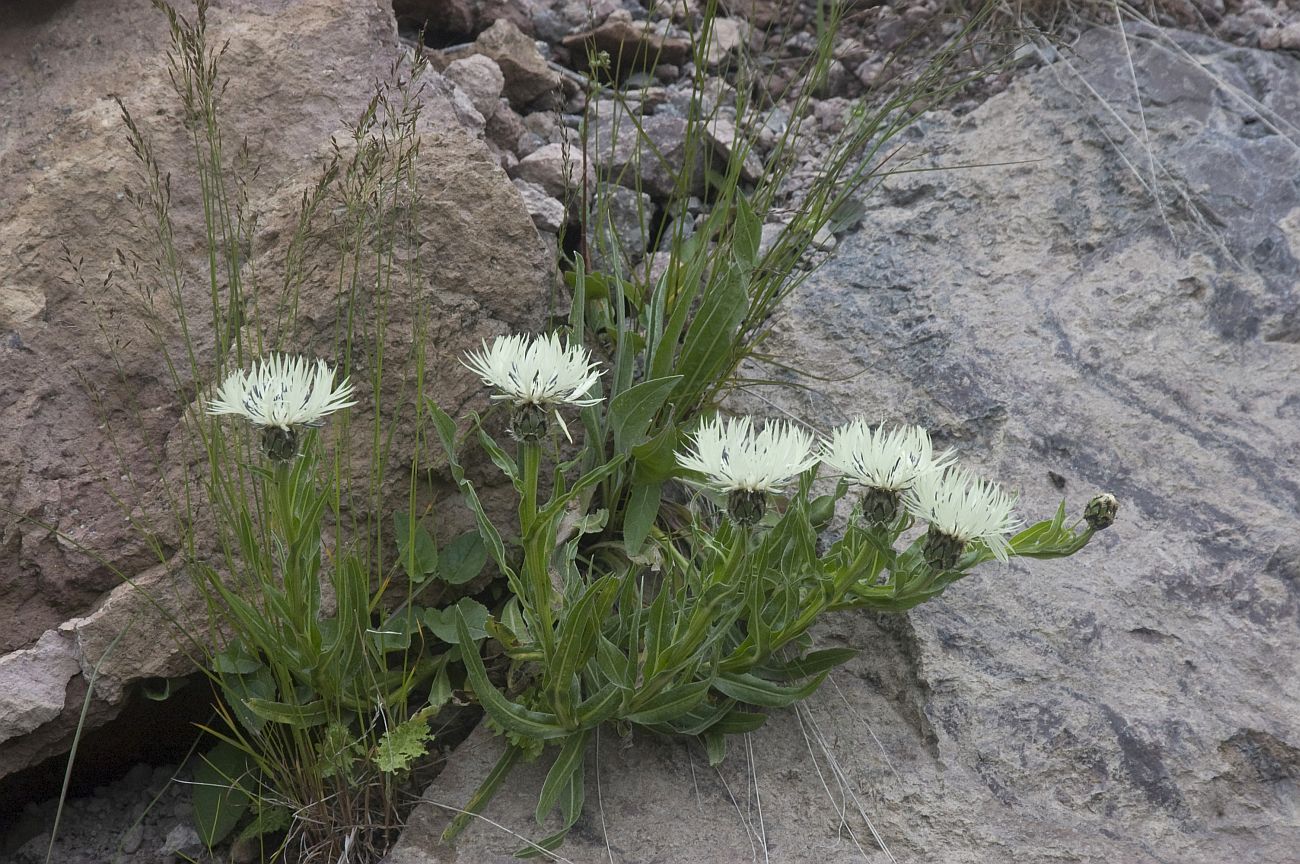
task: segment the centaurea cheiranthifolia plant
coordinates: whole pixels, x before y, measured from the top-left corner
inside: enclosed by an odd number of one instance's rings
[[[538,524],[538,495],[542,441],[546,436],[553,415],[567,438],[571,437],[560,412],[563,407],[588,407],[601,403],[601,397],[589,395],[603,374],[584,346],[570,343],[554,333],[533,336],[522,334],[501,336],[467,355],[464,364],[497,392],[491,397],[494,401],[507,401],[512,405],[511,434],[519,444],[519,460],[522,470],[522,498],[520,508],[520,534],[525,548],[522,585],[528,596],[520,598],[534,618],[544,652],[550,650],[554,632],[552,587],[547,564],[555,536],[549,525]]]

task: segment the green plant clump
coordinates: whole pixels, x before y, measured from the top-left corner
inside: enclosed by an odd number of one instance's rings
[[[213,640],[191,646],[222,697],[194,803],[204,841],[270,839],[268,857],[313,860],[378,858],[400,825],[404,796],[428,761],[437,719],[454,702],[475,702],[508,741],[503,757],[446,832],[452,837],[485,805],[517,763],[558,747],[537,803],[539,825],[558,807],[562,828],[520,854],[558,847],[582,810],[585,743],[599,726],[699,738],[716,764],[732,736],[755,730],[770,712],[806,698],[853,650],[817,647],[810,630],[827,612],[859,608],[901,612],[932,598],[991,558],[1070,556],[1115,519],[1114,498],[1098,497],[1078,524],[1068,524],[1064,503],[1052,518],[1020,529],[1012,497],[935,453],[924,429],[847,424],[822,438],[798,425],[725,417],[721,405],[747,359],[758,359],[775,309],[806,278],[819,234],[852,221],[857,198],[881,179],[884,148],[911,120],[910,106],[944,98],[971,79],[949,71],[988,16],[975,13],[917,77],[874,108],[856,106],[824,165],[777,236],[765,244],[762,231],[784,193],[810,100],[825,79],[843,9],[824,3],[814,50],[800,76],[790,122],[756,179],[745,180],[762,76],[743,59],[727,72],[736,83],[735,140],[725,160],[709,140],[720,116],[704,73],[716,2],[706,2],[697,33],[695,81],[676,193],[657,235],[643,221],[642,242],[668,253],[666,268],[632,267],[602,207],[582,197],[580,251],[564,261],[568,296],[552,333],[503,337],[462,359],[494,392],[488,412],[454,419],[429,395],[433,353],[416,321],[409,377],[393,389],[384,371],[386,297],[418,280],[419,262],[398,267],[395,245],[418,229],[403,217],[417,197],[419,57],[399,84],[382,88],[306,194],[278,289],[261,291],[241,254],[254,237],[236,157],[224,156],[218,110],[220,53],[206,45],[204,3],[193,23],[157,0],[173,27],[172,75],[184,106],[205,207],[210,302],[201,315],[186,309],[186,283],[169,211],[170,185],[146,137],[123,109],[147,187],[136,199],[158,253],[124,260],[150,311],[167,304],[187,340],[186,357],[168,354],[159,315],[159,342],[176,385],[215,378],[221,385],[184,423],[201,469],[172,500],[183,537],[181,561],[205,595]],[[297,316],[320,221],[329,221],[341,255],[336,365],[298,356]],[[435,439],[476,528],[441,545],[417,502],[424,444]],[[470,447],[481,449],[515,492],[517,510],[488,509],[465,466]],[[383,513],[384,478],[395,473],[408,481],[408,507]],[[685,204],[703,171],[709,214],[689,230]],[[392,453],[392,417],[413,428],[416,452]],[[635,146],[656,159],[635,109],[620,101]],[[368,441],[369,477],[357,485],[349,443]],[[583,140],[593,154],[601,145],[591,123]],[[593,53],[587,65],[597,72],[613,60]],[[497,439],[505,419],[514,446]],[[357,379],[374,395],[358,400]]]

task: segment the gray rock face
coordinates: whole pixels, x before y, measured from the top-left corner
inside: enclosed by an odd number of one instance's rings
[[[620,109],[602,106],[594,121],[598,128],[595,137],[596,143],[590,156],[603,176],[611,177],[619,185],[636,186],[658,200],[666,200],[675,195],[678,175],[687,158],[686,137],[688,122],[683,118],[666,114],[647,115],[635,121]],[[697,154],[697,164],[692,176],[691,194],[702,194],[704,187],[704,173],[702,169],[702,154]]]
[[[696,746],[605,734],[589,761],[587,812],[560,853],[573,862],[668,861],[1204,862],[1293,860],[1300,845],[1300,699],[1296,687],[1300,640],[1300,485],[1300,351],[1296,319],[1300,250],[1300,62],[1181,34],[1141,30],[1129,35],[1150,143],[1144,143],[1124,46],[1114,32],[1087,35],[1071,60],[1132,133],[1062,64],[1033,72],[964,118],[926,118],[904,153],[936,167],[1025,160],[1024,164],[898,175],[870,200],[861,232],[843,238],[834,260],[798,290],[766,348],[795,366],[831,379],[812,392],[768,392],[778,406],[825,429],[853,415],[926,424],[968,463],[1020,493],[1023,515],[1042,519],[1063,496],[1076,514],[1095,490],[1112,490],[1123,502],[1119,522],[1074,559],[989,567],[904,617],[840,614],[821,626],[819,642],[861,649],[802,710],[778,713],[713,772]],[[431,804],[420,808],[391,862],[503,861],[528,838],[545,836],[531,819],[545,764],[520,770],[486,814],[452,850],[434,842],[445,812]],[[493,761],[496,742],[477,732],[425,799],[461,807]]]

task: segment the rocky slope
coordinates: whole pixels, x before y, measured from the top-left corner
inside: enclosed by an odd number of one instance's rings
[[[906,617],[838,616],[821,628],[821,643],[862,650],[802,710],[778,713],[713,772],[696,746],[605,734],[588,762],[587,811],[560,853],[573,862],[906,861],[1200,862],[1292,860],[1300,840],[1300,701],[1294,686],[1300,649],[1300,489],[1296,482],[1300,434],[1300,294],[1300,62],[1170,30],[1092,31],[1059,62],[1028,74],[966,117],[932,116],[918,126],[901,158],[943,170],[897,175],[869,202],[862,229],[842,240],[835,258],[794,297],[769,349],[819,377],[812,393],[773,390],[753,410],[780,409],[824,428],[855,414],[926,424],[970,462],[1020,492],[1024,513],[1042,518],[1064,497],[1076,512],[1096,489],[1115,491],[1123,503],[1120,523],[1075,559],[987,568]],[[448,808],[461,806],[495,759],[497,742],[479,730],[426,795],[390,864],[509,860],[524,838],[544,836],[530,817],[546,764],[522,769],[454,849],[436,842]]]

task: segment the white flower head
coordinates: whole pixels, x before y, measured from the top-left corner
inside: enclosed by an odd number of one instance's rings
[[[240,415],[256,426],[290,431],[295,426],[321,426],[325,416],[335,411],[356,404],[351,400],[352,388],[346,378],[336,387],[333,382],[335,372],[324,360],[318,360],[313,367],[306,357],[271,354],[265,358],[254,363],[250,372],[236,371],[229,374],[219,388],[216,398],[208,403],[208,412],[215,415],[226,414]]]
[[[794,424],[783,422],[767,423],[761,431],[754,433],[750,417],[724,419],[716,418],[703,424],[694,435],[694,452],[677,452],[676,457],[681,467],[704,474],[709,484],[721,492],[777,492],[784,488],[789,482],[818,461],[812,434]]]
[[[824,463],[862,486],[898,493],[909,487],[920,474],[942,470],[954,460],[955,454],[950,450],[935,456],[929,433],[918,425],[887,428],[882,424],[873,428],[859,418],[833,430],[831,440],[825,445],[821,458]]]
[[[484,341],[481,350],[470,352],[463,363],[486,384],[500,390],[491,397],[496,400],[509,400],[518,407],[529,406],[547,408],[566,404],[585,406],[597,404],[601,399],[586,396],[602,375],[586,349],[579,345],[570,345],[553,333],[543,336],[513,335],[497,337],[490,346]]]
[[[1000,489],[997,485],[974,476],[964,469],[951,467],[941,472],[928,472],[918,475],[910,488],[903,493],[904,506],[917,518],[928,522],[932,531],[936,531],[961,545],[977,540],[983,542],[1000,561],[1007,562],[1009,546],[1006,535],[1018,529],[1021,523],[1014,513],[1016,498]]]

